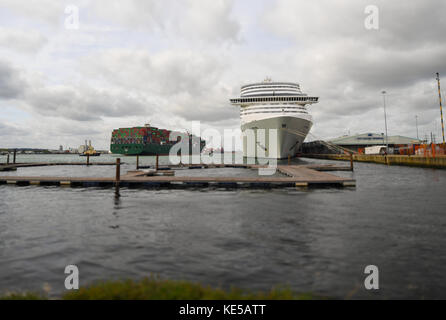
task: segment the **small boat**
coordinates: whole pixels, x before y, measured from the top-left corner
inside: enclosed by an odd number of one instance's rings
[[[79,153],[79,156],[88,156],[92,157],[99,156],[102,154],[98,152],[92,147],[91,142],[91,140],[87,146],[87,142],[86,141],[85,147],[85,151],[81,153]]]
[[[90,156],[90,157],[94,156],[98,156],[102,155],[100,153],[95,151],[91,152],[89,150],[87,151],[83,152],[85,153],[80,153],[79,156]]]

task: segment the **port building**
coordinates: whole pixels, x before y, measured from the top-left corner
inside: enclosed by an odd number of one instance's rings
[[[423,143],[420,139],[413,138],[399,135],[387,136],[387,140],[385,135],[381,133],[365,133],[349,136],[347,135],[325,141],[327,142],[319,141],[305,142],[302,148],[302,153],[310,153],[321,154],[326,153],[326,154],[343,152],[340,149],[343,148],[354,151],[359,153],[363,153],[366,147],[384,145],[388,144],[390,150],[398,150],[401,148],[406,148]],[[337,150],[336,148],[332,148],[329,145],[342,147]]]
[[[423,142],[418,139],[399,135],[389,136],[386,137],[384,134],[372,133],[366,133],[350,136],[344,136],[333,139],[327,141],[330,143],[339,146],[357,151],[366,147],[381,145],[389,145],[389,147],[405,147],[411,145],[417,144],[421,144]]]

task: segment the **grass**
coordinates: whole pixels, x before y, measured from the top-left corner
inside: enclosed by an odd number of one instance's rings
[[[9,293],[3,296],[0,296],[0,300],[45,300],[48,298],[44,295],[42,295],[38,293]]]
[[[224,290],[220,288],[214,288],[195,283],[184,281],[161,280],[154,277],[150,277],[137,281],[131,280],[109,281],[97,282],[90,286],[82,287],[78,290],[69,291],[60,298],[66,300],[298,300],[321,299],[311,294],[295,294],[289,288],[283,287],[277,287],[265,292],[256,292],[243,290],[236,288],[232,288],[229,290]],[[35,293],[15,293],[0,296],[0,300],[43,300],[48,298],[46,296]]]

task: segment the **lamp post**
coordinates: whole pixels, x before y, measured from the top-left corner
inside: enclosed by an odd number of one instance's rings
[[[386,108],[386,91],[382,91],[383,97],[384,112],[385,126],[386,143],[386,152],[388,152],[388,138],[387,125]]]
[[[417,140],[419,140],[419,136],[418,125],[418,119],[417,121],[418,117],[417,115],[415,116],[416,122],[416,128],[417,136]]]

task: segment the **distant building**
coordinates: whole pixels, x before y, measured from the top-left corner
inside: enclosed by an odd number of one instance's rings
[[[388,136],[386,141],[386,137],[384,134],[370,133],[365,133],[352,136],[345,136],[330,140],[328,142],[342,147],[357,151],[358,149],[367,147],[371,146],[384,145],[388,144],[390,148],[391,147],[398,147],[405,146],[422,143],[422,141],[417,139],[398,135],[394,136]]]
[[[63,151],[63,146],[61,144],[59,147],[59,151]]]

